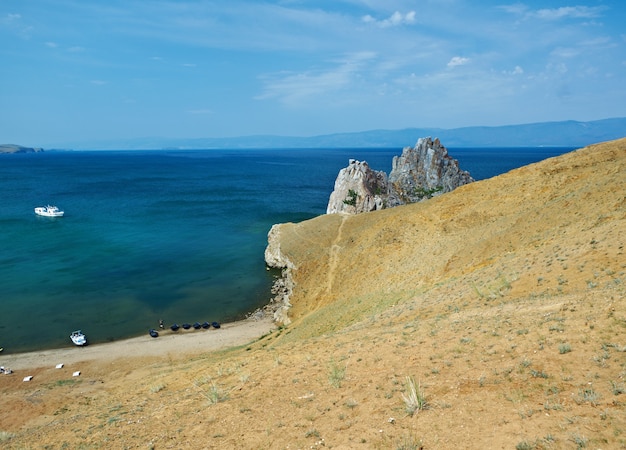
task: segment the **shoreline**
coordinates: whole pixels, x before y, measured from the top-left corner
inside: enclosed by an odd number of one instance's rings
[[[221,324],[220,329],[200,330],[181,330],[174,332],[168,329],[159,330],[159,338],[153,338],[148,335],[111,342],[88,345],[84,347],[69,347],[11,354],[0,353],[0,366],[10,369],[15,373],[26,369],[53,368],[58,364],[69,365],[92,361],[111,361],[123,358],[156,357],[170,356],[178,358],[183,356],[205,352],[215,351],[247,344],[273,331],[277,327],[272,317],[264,317],[259,319],[246,319],[234,322]]]
[[[155,339],[148,334],[116,341],[92,344],[82,347],[74,346],[13,353],[6,354],[0,349],[0,366],[14,373],[25,370],[37,370],[63,367],[80,363],[106,363],[121,359],[155,358],[159,357],[178,358],[230,348],[250,343],[270,333],[282,325],[287,325],[291,322],[287,315],[291,305],[289,301],[293,286],[290,269],[294,266],[288,261],[284,262],[282,256],[272,263],[268,263],[268,249],[271,245],[272,239],[266,249],[265,256],[267,267],[278,269],[282,272],[273,281],[271,289],[272,297],[266,305],[247,315],[245,319],[221,324],[219,329],[184,330],[156,329],[160,335]]]

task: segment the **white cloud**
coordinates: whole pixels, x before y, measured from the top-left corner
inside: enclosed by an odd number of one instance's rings
[[[562,7],[550,9],[542,9],[535,11],[532,15],[537,18],[547,20],[557,20],[565,18],[593,18],[598,17],[603,9],[602,7],[573,6],[575,7]]]
[[[18,26],[17,25],[21,20],[21,15],[19,14],[7,13],[4,17],[0,17],[0,25],[10,27]]]
[[[526,5],[520,4],[512,4],[498,7],[506,12],[520,16],[522,16],[527,19],[536,19],[552,21],[563,19],[589,19],[599,17],[606,8],[601,6],[596,7],[580,6],[569,6],[554,8],[544,8],[536,10],[530,10]]]
[[[551,56],[564,59],[567,58],[573,58],[579,55],[580,54],[580,50],[576,48],[566,47],[558,47],[553,50],[550,54]]]
[[[512,5],[507,5],[499,6],[498,9],[502,9],[504,11],[512,14],[521,15],[525,14],[528,10],[528,9],[525,5],[519,4],[514,4]]]
[[[34,30],[32,26],[24,25],[23,23],[21,14],[13,13],[7,13],[4,17],[0,17],[0,27],[5,27],[9,30],[15,32],[19,36],[27,39],[30,37],[30,33]]]
[[[50,48],[57,48],[58,46],[58,44],[54,42],[46,42],[45,45]]]
[[[470,60],[469,58],[454,56],[447,64],[447,66],[451,68],[454,67],[463,65],[467,64]]]
[[[349,55],[336,66],[327,70],[309,71],[300,73],[284,72],[264,77],[265,85],[263,93],[255,97],[258,101],[275,98],[286,104],[296,105],[310,98],[317,98],[322,95],[329,94],[345,89],[358,79],[360,73],[368,61],[377,56],[371,52],[361,52]]]
[[[562,75],[568,72],[568,68],[566,64],[561,62],[559,63],[549,63],[546,68],[546,72],[548,73]]]
[[[524,71],[522,67],[518,65],[512,70],[510,71],[503,71],[503,74],[508,75],[520,75],[524,74]]]
[[[362,21],[366,23],[371,23],[383,28],[392,26],[396,26],[415,23],[416,17],[415,11],[411,11],[405,14],[395,11],[391,16],[387,18],[382,20],[378,20],[370,15],[363,16]]]

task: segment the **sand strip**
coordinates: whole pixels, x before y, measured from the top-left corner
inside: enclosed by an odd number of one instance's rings
[[[172,356],[179,357],[187,355],[213,351],[246,344],[253,341],[270,332],[276,327],[271,318],[265,318],[260,320],[245,320],[221,325],[221,329],[199,330],[181,330],[174,332],[168,329],[158,330],[160,334],[158,338],[153,338],[148,335],[114,342],[90,345],[83,347],[74,347],[13,354],[0,353],[0,365],[10,368],[14,371],[45,367],[54,367],[58,364],[73,364],[92,360],[102,361],[113,360],[126,357]]]

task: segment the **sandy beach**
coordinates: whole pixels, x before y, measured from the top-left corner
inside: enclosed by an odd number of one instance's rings
[[[59,364],[76,366],[77,363],[93,361],[112,361],[120,358],[137,357],[157,357],[161,356],[178,357],[223,349],[248,343],[257,339],[273,330],[275,326],[271,318],[266,318],[259,320],[245,320],[231,323],[223,324],[220,329],[200,330],[181,330],[174,332],[168,329],[160,330],[159,338],[153,338],[148,335],[114,342],[90,345],[83,347],[72,347],[23,353],[11,354],[0,353],[0,365],[11,369],[16,373],[27,369],[44,368],[54,367]]]

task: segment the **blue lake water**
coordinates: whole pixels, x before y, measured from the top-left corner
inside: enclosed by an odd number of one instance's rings
[[[70,346],[69,332],[82,328],[92,344],[145,334],[149,328],[156,328],[160,318],[168,325],[172,323],[237,320],[269,301],[273,274],[266,270],[263,256],[269,229],[273,223],[302,221],[324,213],[337,173],[352,158],[367,161],[372,168],[390,173],[392,156],[401,154],[402,148],[386,149],[241,150],[54,152],[0,155],[0,346],[7,353]],[[477,181],[572,150],[568,148],[463,149],[448,150]],[[32,208],[52,203],[66,212],[63,218],[36,217]]]

